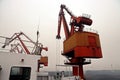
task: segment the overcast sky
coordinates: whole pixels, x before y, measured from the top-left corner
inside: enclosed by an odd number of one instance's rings
[[[49,66],[45,69],[51,70],[55,70],[56,61],[58,62],[56,63],[60,62],[60,64],[63,64],[63,58],[60,54],[59,51],[63,50],[62,49],[62,42],[64,38],[64,34],[63,29],[61,33],[62,38],[61,41],[56,40],[57,29],[58,21],[58,15],[60,8],[60,4],[64,4],[71,10],[74,15],[78,16],[82,15],[82,13],[90,14],[93,21],[93,23],[90,27],[88,26],[85,27],[91,28],[97,30],[100,36],[101,43],[103,55],[103,58],[98,60],[92,60],[92,64],[85,66],[85,69],[120,69],[120,62],[119,64],[120,58],[120,31],[119,33],[120,27],[120,1],[118,0],[0,0],[0,36],[4,36],[8,37],[12,36],[15,32],[19,32],[22,31],[32,39],[35,41],[36,39],[36,32],[38,28],[38,24],[39,25],[39,29],[40,35],[39,41],[49,48],[49,51],[47,52],[43,51],[43,55],[45,55],[47,54],[49,58]],[[69,23],[70,20],[70,16],[67,14],[64,15],[68,17],[66,18]],[[0,42],[3,42],[2,38],[1,40],[0,38]],[[56,60],[56,55],[59,56]],[[1,43],[0,45],[1,47]],[[60,45],[60,49],[59,47]]]

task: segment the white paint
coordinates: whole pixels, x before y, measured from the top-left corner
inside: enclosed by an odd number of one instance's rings
[[[37,60],[40,59],[40,56],[34,55],[21,54],[11,53],[0,52],[0,64],[2,68],[2,70],[0,70],[0,80],[9,80],[10,70],[12,66],[16,66],[27,67],[31,67],[31,75],[30,80],[37,80]],[[23,63],[22,61],[21,63],[21,59],[24,59]]]

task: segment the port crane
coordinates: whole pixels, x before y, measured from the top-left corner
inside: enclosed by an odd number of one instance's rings
[[[23,35],[25,37],[30,41],[27,41],[33,43],[36,47],[36,49],[40,48],[38,49],[40,50],[35,50],[35,52],[33,53],[39,54],[37,55],[41,55],[41,51],[43,50],[48,51],[48,48],[47,47],[43,47],[43,45],[42,44],[37,42],[37,43],[30,39],[27,35],[22,32],[18,33],[14,33],[12,37],[10,38],[9,39],[9,40],[5,42],[5,44],[1,47],[4,48],[12,42],[17,39],[19,40],[23,48],[27,54],[31,54],[27,47],[26,46],[23,41],[23,40],[19,37]],[[20,47],[20,44],[16,44],[17,47],[19,45]],[[37,51],[37,53],[36,52]]]
[[[58,29],[56,38],[59,39],[61,38],[60,34],[61,28],[61,23],[63,23],[63,28],[64,26],[63,30],[64,28],[65,38],[66,38],[63,43],[63,53],[60,53],[68,59],[68,61],[64,63],[68,65],[73,65],[73,70],[73,75],[78,76],[80,76],[81,79],[85,79],[83,71],[83,65],[88,64],[92,63],[91,62],[91,60],[87,60],[87,58],[102,58],[102,54],[100,42],[99,37],[100,36],[96,33],[85,31],[83,30],[85,26],[86,25],[90,26],[92,24],[92,20],[90,19],[89,15],[85,16],[79,16],[77,17],[72,14],[66,6],[67,5],[62,4],[60,7],[60,9],[58,21]],[[70,30],[69,27],[65,18],[64,10],[69,14],[71,18],[70,19]],[[79,66],[78,67],[74,66],[75,65]]]

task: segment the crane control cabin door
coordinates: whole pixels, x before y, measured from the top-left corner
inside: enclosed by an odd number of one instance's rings
[[[31,68],[32,67],[22,67],[15,66],[11,67],[11,68],[9,80],[30,80]]]

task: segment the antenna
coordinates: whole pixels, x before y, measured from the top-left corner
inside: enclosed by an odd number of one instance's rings
[[[38,24],[37,35],[37,41],[38,43],[39,33],[39,26]]]
[[[38,22],[37,34],[37,44],[38,42],[39,34],[39,30],[40,20],[40,16]]]

